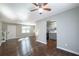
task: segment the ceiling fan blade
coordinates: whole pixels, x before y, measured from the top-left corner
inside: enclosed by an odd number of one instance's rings
[[[43,6],[45,6],[49,3],[43,3]]]
[[[29,11],[32,11],[30,12],[35,11],[39,9],[34,9]]]
[[[51,9],[49,8],[42,8],[45,10],[51,11]]]
[[[35,3],[31,3],[34,4],[36,6],[37,6],[39,5]]]

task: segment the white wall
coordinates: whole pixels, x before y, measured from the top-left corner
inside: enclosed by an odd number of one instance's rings
[[[74,9],[73,9],[62,13],[55,16],[53,19],[55,19],[57,23],[57,47],[61,49],[63,49],[69,51],[73,53],[79,54],[79,7]]]
[[[37,35],[38,33],[37,40],[45,43],[46,43],[46,28],[47,30],[46,25],[46,21],[49,20],[56,20],[57,28],[57,48],[65,50],[79,55],[79,7],[75,8],[72,9],[59,14],[51,17],[49,17],[46,19],[44,19],[40,21],[38,21],[36,25],[38,31]]]
[[[36,39],[37,41],[42,43],[47,44],[46,34],[47,28],[47,22],[45,21],[41,21],[43,20],[36,22]]]

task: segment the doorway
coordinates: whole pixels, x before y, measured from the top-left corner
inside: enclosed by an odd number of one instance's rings
[[[56,25],[56,21],[47,21],[47,40],[48,46],[55,47],[56,49],[57,41],[57,34]]]

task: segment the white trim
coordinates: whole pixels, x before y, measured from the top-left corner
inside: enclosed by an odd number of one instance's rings
[[[20,37],[16,37],[16,38],[7,39],[7,40],[16,39],[20,39]],[[6,40],[5,41],[6,43]]]
[[[0,42],[0,47],[2,43],[3,42]]]
[[[68,49],[60,47],[56,47],[59,49],[67,51],[73,53],[77,55],[79,55],[79,53]]]
[[[35,41],[40,42],[44,44],[48,44],[47,43],[37,40]]]
[[[1,42],[0,45],[1,47]]]
[[[5,40],[3,40],[2,43],[7,41]]]
[[[2,43],[5,42],[7,41],[2,41]]]
[[[0,47],[2,43],[7,41],[1,41],[0,43]]]

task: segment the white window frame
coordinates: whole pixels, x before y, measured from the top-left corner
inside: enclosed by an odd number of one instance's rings
[[[30,33],[31,27],[32,26],[22,26],[22,33]]]

